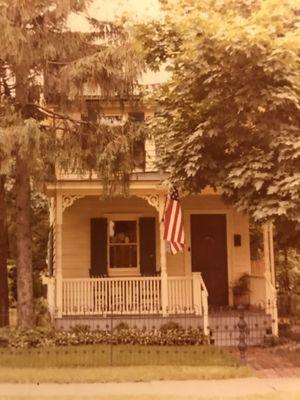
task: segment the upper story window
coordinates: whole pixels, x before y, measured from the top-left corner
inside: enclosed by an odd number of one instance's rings
[[[104,106],[101,105],[99,100],[86,100],[87,114],[86,116],[87,120],[95,124],[100,122],[112,126],[116,126],[124,124],[124,123],[127,118],[131,121],[138,124],[143,123],[145,119],[145,115],[143,111],[132,111],[128,112],[127,116],[121,113],[109,113],[105,112]],[[146,166],[146,159],[145,142],[142,138],[141,140],[137,140],[133,143],[132,154],[133,156],[134,170],[139,171],[144,171]]]
[[[102,115],[100,118],[100,122],[104,124],[106,124],[112,126],[118,126],[123,124],[124,123],[124,119],[122,115]]]
[[[135,168],[140,169],[144,171],[145,169],[146,152],[145,151],[145,144],[144,140],[137,140],[133,145],[133,154],[134,164]],[[144,123],[145,117],[144,112],[138,111],[134,112],[129,112],[128,114],[128,118],[134,122],[140,123]]]

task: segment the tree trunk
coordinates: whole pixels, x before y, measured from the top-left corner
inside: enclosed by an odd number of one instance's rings
[[[0,175],[0,327],[9,325],[9,309],[8,286],[7,262],[8,254],[8,241],[7,226],[6,211],[5,188],[5,176]]]
[[[16,177],[15,182],[16,204],[16,236],[17,258],[16,262],[17,270],[17,301],[18,325],[23,328],[33,327],[34,323],[33,288],[32,254],[31,222],[30,209],[30,180],[28,168],[28,161],[23,159],[18,155],[16,158]]]

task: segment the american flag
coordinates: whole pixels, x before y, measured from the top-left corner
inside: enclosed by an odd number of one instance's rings
[[[167,240],[170,244],[172,254],[175,254],[183,250],[184,244],[184,237],[183,220],[182,209],[179,200],[179,196],[178,192],[176,188],[172,187],[169,192],[168,198],[168,202],[165,215],[165,223],[164,240]]]

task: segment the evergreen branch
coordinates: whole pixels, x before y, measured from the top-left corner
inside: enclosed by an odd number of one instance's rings
[[[47,116],[51,116],[58,119],[65,121],[68,121],[78,125],[91,126],[93,126],[93,124],[88,121],[80,120],[75,119],[67,115],[64,115],[53,111],[38,104],[33,103],[29,103],[28,105],[34,107]]]

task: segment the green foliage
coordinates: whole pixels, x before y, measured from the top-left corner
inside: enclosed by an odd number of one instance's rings
[[[171,1],[165,2],[168,14],[165,25],[161,25],[157,32],[164,31],[162,42],[154,42],[151,48],[146,49],[146,60],[153,55],[149,65],[157,60],[161,45],[167,40],[166,51],[171,78],[157,94],[159,114],[149,125],[155,135],[161,157],[159,161],[160,167],[170,171],[170,181],[185,190],[198,193],[207,185],[221,189],[225,198],[233,203],[238,210],[246,212],[258,221],[284,217],[290,220],[299,221],[300,203],[300,148],[299,135],[300,113],[300,83],[299,79],[300,47],[299,9],[294,1],[262,0],[243,2],[206,0],[197,3],[187,0],[177,2]],[[149,40],[150,30],[141,32],[143,43],[151,44]],[[172,45],[179,47],[169,55]]]
[[[93,170],[112,188],[114,181],[127,183],[132,167],[130,160],[132,144],[136,139],[136,129],[131,129],[128,123],[126,127],[109,127],[99,121],[89,122],[71,117],[68,112],[86,113],[84,98],[85,92],[95,89],[103,96],[118,99],[130,98],[138,75],[142,68],[129,35],[121,25],[89,18],[90,32],[85,33],[71,31],[67,20],[71,12],[82,12],[91,1],[73,1],[59,0],[32,2],[20,7],[18,3],[5,0],[0,0],[0,31],[4,39],[0,44],[0,172],[6,172],[14,165],[10,161],[16,154],[27,162],[31,176],[39,183],[54,179],[54,164],[71,172],[85,172]],[[49,108],[42,106],[44,97],[49,103]],[[63,115],[55,111],[63,111]]]
[[[300,294],[300,230],[297,221],[291,221],[286,218],[282,218],[276,223],[275,230],[275,246],[276,268],[276,276],[279,293],[286,297],[287,304],[286,306],[286,310],[292,312],[292,303],[291,299],[294,294]]]
[[[250,292],[250,275],[248,274],[243,274],[237,279],[233,286],[232,291],[233,289],[233,294],[238,295],[242,295]]]
[[[128,187],[128,176],[132,165],[129,161],[131,146],[136,137],[127,128],[109,129],[97,121],[93,124],[85,120],[72,118],[66,111],[79,115],[84,113],[84,89],[98,89],[102,95],[122,98],[130,96],[141,66],[133,48],[129,36],[121,26],[89,19],[91,32],[81,33],[71,31],[68,21],[69,14],[85,11],[90,0],[35,0],[28,2],[12,0],[0,0],[0,33],[2,39],[0,43],[0,174],[8,174],[14,182],[16,205],[16,265],[19,277],[24,277],[24,284],[18,286],[18,323],[23,326],[30,326],[33,322],[32,266],[30,204],[31,185],[42,186],[47,182],[55,179],[55,166],[73,172],[83,168],[85,172],[93,169],[111,190],[115,193],[115,187]],[[44,267],[44,255],[41,251],[38,262],[34,256],[33,263],[40,263],[35,275]],[[43,210],[33,210],[35,215],[41,216],[40,224],[45,223]],[[45,236],[39,238],[45,250]],[[38,251],[38,244],[34,242],[34,248]],[[45,100],[52,103],[45,106]],[[52,90],[53,96],[48,95]]]
[[[76,346],[86,344],[122,344],[145,345],[156,345],[160,346],[167,345],[200,345],[206,343],[206,339],[201,328],[192,328],[184,329],[178,326],[168,329],[154,329],[149,330],[136,328],[130,328],[125,324],[112,330],[107,330],[103,331],[97,330],[91,330],[84,326],[77,326],[68,331],[59,331],[49,328],[37,328],[33,330],[5,329],[0,329],[0,341],[6,342],[8,347],[15,348],[47,347],[51,346]]]
[[[278,259],[277,272],[276,276],[279,289],[280,293],[285,293],[290,295],[295,294],[300,294],[300,254],[294,249],[287,250],[279,252]]]

